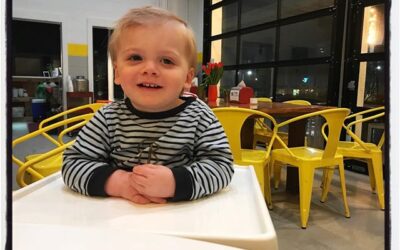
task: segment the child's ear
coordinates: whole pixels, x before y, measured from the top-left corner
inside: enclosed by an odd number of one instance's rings
[[[190,89],[194,75],[194,68],[190,68],[187,74],[186,80],[184,84],[184,89]]]
[[[114,82],[116,85],[120,85],[120,76],[117,65],[116,63],[113,63],[114,73]]]

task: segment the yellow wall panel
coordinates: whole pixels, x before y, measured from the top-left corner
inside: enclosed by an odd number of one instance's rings
[[[68,43],[68,56],[82,56],[80,57],[88,56],[88,48],[87,44],[74,44],[70,43],[69,45]]]

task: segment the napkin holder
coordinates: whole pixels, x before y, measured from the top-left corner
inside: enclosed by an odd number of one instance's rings
[[[240,90],[242,88],[238,87],[233,87],[230,91],[229,97],[229,101],[232,102],[239,102],[239,98]]]
[[[250,98],[252,98],[254,94],[254,92],[252,88],[250,87],[233,87],[230,92],[230,102],[237,102],[241,104],[249,104],[250,102]]]
[[[239,103],[242,104],[249,104],[250,102],[250,98],[252,98],[254,94],[254,92],[252,88],[250,87],[243,87],[240,89],[239,98]]]

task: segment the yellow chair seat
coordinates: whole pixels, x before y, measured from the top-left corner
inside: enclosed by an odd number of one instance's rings
[[[350,152],[350,151],[359,150],[365,153],[367,153],[367,152],[362,146],[355,142],[345,141],[339,141],[338,146],[338,150]],[[377,146],[376,144],[370,143],[364,143],[364,146],[368,148],[368,150],[373,151],[381,151]]]
[[[242,159],[244,162],[251,163],[259,163],[264,162],[267,157],[265,150],[260,150],[246,149],[242,149],[241,151]]]
[[[273,154],[275,154],[278,162],[280,158],[285,158],[285,163],[290,164],[295,164],[299,162],[300,161],[306,160],[313,163],[317,164],[322,161],[321,160],[324,153],[324,150],[316,149],[318,148],[304,147],[291,147],[290,149],[293,155],[293,156],[286,151],[286,149],[277,149],[273,150]],[[325,158],[322,162],[326,162]]]
[[[47,176],[52,174],[60,170],[61,169],[62,161],[62,153],[61,153],[54,156],[48,158],[44,160],[32,165],[30,168],[31,168],[43,176]],[[40,179],[38,178],[33,175],[28,175],[30,176],[26,176],[26,181],[30,182],[31,183],[36,181]],[[34,155],[29,155],[25,157],[25,160],[28,161],[40,156],[42,155],[40,154],[32,154]]]

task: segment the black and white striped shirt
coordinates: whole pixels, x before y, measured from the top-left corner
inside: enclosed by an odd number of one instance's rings
[[[100,109],[79,133],[73,146],[65,151],[62,170],[62,174],[65,184],[73,190],[85,195],[96,196],[107,196],[104,189],[105,182],[115,170],[120,169],[131,171],[135,165],[147,163],[163,165],[171,168],[176,182],[176,190],[175,195],[171,200],[175,201],[196,199],[217,192],[229,184],[233,175],[233,159],[225,133],[221,125],[213,113],[205,103],[193,97],[181,97],[185,102],[181,105],[169,111],[154,113],[141,112],[132,106],[129,100],[114,102]]]

